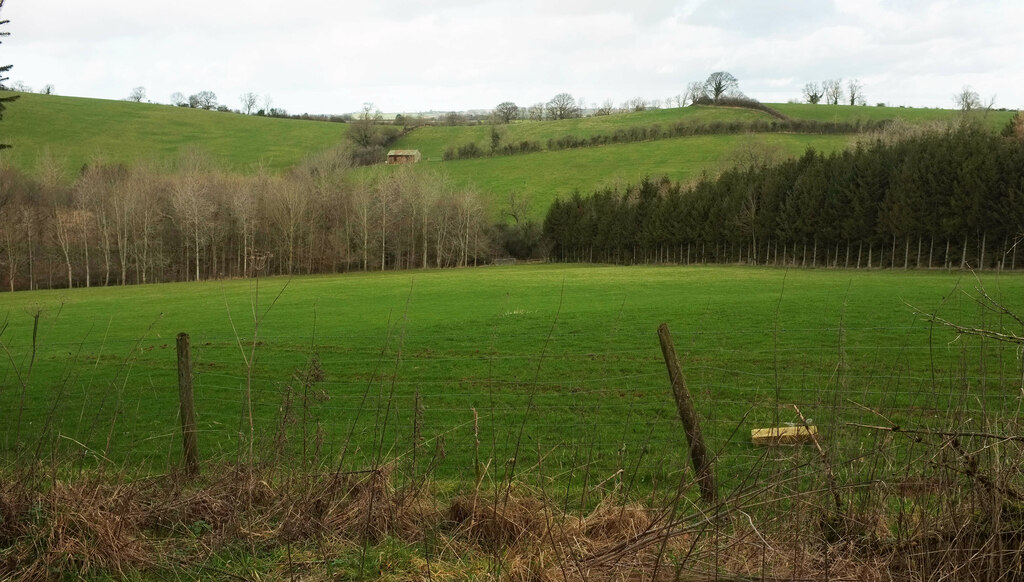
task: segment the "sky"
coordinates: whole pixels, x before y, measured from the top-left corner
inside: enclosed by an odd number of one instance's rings
[[[13,64],[8,85],[18,82],[37,91],[50,84],[58,95],[122,100],[140,85],[151,102],[168,103],[173,93],[215,92],[220,103],[236,110],[243,92],[259,93],[260,102],[295,113],[323,114],[356,112],[367,102],[385,113],[490,109],[504,100],[528,107],[566,91],[588,106],[640,97],[665,103],[714,71],[731,72],[745,95],[767,103],[801,99],[804,84],[828,79],[859,80],[868,104],[952,108],[954,95],[968,86],[997,107],[1024,108],[1024,3],[1019,0],[924,1],[842,0],[537,0],[503,1],[435,0],[378,1],[250,0],[6,0],[0,12],[8,36],[0,47],[0,64]]]

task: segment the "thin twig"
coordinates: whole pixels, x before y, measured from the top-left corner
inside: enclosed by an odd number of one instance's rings
[[[1013,436],[982,432],[974,432],[944,431],[925,429],[919,429],[905,428],[898,425],[886,426],[871,425],[856,423],[844,423],[845,425],[860,428],[898,433],[922,435],[943,437],[964,438],[970,437],[988,439],[993,439],[1003,441],[1024,442],[1024,436]]]

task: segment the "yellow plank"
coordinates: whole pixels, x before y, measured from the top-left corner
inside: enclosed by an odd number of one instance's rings
[[[762,445],[769,446],[799,444],[811,442],[813,439],[813,435],[817,435],[818,431],[816,426],[813,425],[808,427],[802,426],[794,426],[754,429],[751,432],[752,443],[755,445]]]

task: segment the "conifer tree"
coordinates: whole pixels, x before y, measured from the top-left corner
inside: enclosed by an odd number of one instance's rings
[[[16,95],[12,95],[10,96],[4,96],[0,97],[0,119],[2,119],[4,110],[6,109],[6,103],[16,100],[19,97]],[[12,67],[14,65],[4,65],[0,67],[0,89],[5,89],[3,82],[8,79],[5,75]],[[9,36],[9,32],[4,31],[0,33],[0,40],[4,37]],[[11,147],[9,144],[0,143],[0,149],[3,149]],[[7,24],[10,20],[0,20],[0,26]],[[0,0],[0,10],[3,6],[4,0]]]

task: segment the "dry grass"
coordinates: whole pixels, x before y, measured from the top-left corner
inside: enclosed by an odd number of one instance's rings
[[[332,579],[328,564],[340,553],[364,551],[375,544],[396,543],[409,549],[404,568],[389,572],[390,563],[364,575],[376,579],[456,579],[476,572],[482,578],[520,581],[696,579],[821,580],[1016,580],[1024,576],[1024,500],[1019,492],[1021,443],[1004,440],[1000,454],[982,458],[996,446],[987,439],[942,439],[919,468],[893,467],[893,478],[843,485],[838,509],[827,486],[830,472],[821,467],[774,488],[735,493],[711,509],[684,500],[672,506],[651,507],[608,496],[587,515],[566,514],[532,490],[515,487],[509,495],[480,490],[441,499],[420,482],[398,477],[393,463],[360,473],[290,472],[265,467],[206,466],[206,478],[188,483],[180,473],[133,480],[109,473],[86,473],[65,481],[39,471],[7,475],[0,486],[0,579],[49,580],[71,572],[83,576],[175,571],[206,563],[228,549],[289,557],[276,574],[300,575],[303,580]],[[429,541],[435,549],[418,556]]]

